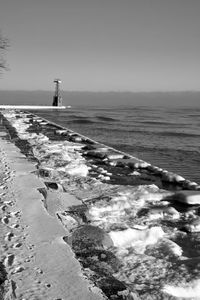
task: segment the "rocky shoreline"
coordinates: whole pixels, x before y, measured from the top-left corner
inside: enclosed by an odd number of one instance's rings
[[[102,144],[97,143],[91,139],[38,117],[32,113],[14,110],[9,110],[1,112],[1,137],[0,146],[2,161],[1,225],[2,229],[1,239],[3,247],[1,255],[2,267],[2,299],[80,299],[106,299],[183,299],[187,298],[200,299],[200,283],[199,276],[200,260],[199,256],[200,242],[198,235],[200,231],[200,187],[197,183],[186,180],[181,176],[167,171]],[[73,271],[69,274],[69,264]],[[26,240],[30,241],[27,247]]]

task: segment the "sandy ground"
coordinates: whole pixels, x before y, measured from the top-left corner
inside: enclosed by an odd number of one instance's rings
[[[40,299],[64,299],[103,299],[98,289],[94,287],[81,274],[81,269],[70,248],[62,239],[66,235],[66,231],[58,220],[47,213],[42,202],[44,196],[37,190],[44,187],[44,183],[39,179],[35,173],[36,169],[34,163],[29,162],[16,146],[4,138],[6,132],[0,132],[0,154],[1,158],[0,167],[0,232],[1,252],[0,257],[6,268],[7,278],[4,284],[4,295],[1,299],[17,299],[21,300]],[[73,197],[69,196],[69,204],[72,205],[78,200]]]

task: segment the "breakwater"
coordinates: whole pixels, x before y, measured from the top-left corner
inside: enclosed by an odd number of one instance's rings
[[[199,148],[199,117],[200,111],[197,109],[185,109],[181,107],[177,109],[159,107],[155,108],[150,106],[144,107],[123,106],[115,107],[87,107],[81,106],[52,113],[51,111],[41,111],[37,110],[33,113],[41,117],[57,123],[89,137],[95,140],[148,162],[163,169],[182,175],[185,178],[200,183],[199,170],[200,161]]]
[[[173,299],[179,292],[178,287],[186,292],[196,292],[198,288],[198,270],[199,244],[198,233],[200,229],[199,211],[200,197],[200,187],[197,183],[186,180],[181,176],[167,171],[107,146],[96,142],[84,136],[30,113],[15,111],[2,111],[2,123],[6,127],[11,140],[30,160],[35,161],[37,167],[36,172],[44,183],[45,187],[39,189],[43,198],[42,202],[47,213],[61,223],[66,233],[63,239],[71,248],[82,267],[83,274],[100,289],[108,299],[147,299]],[[66,198],[66,194],[72,195],[78,201],[72,205]]]

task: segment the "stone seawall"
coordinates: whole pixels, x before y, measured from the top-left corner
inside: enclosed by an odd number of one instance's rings
[[[200,201],[200,187],[197,183],[186,180],[181,176],[167,171],[107,146],[28,112],[13,110],[4,110],[1,116],[1,133],[0,150],[2,154],[2,193],[1,203],[2,213],[1,220],[3,249],[1,255],[3,265],[7,273],[7,278],[4,282],[4,296],[10,294],[18,299],[169,299],[182,299],[182,292],[189,295],[199,295],[198,275],[200,264],[198,264],[200,244],[198,237],[200,229],[199,209]],[[8,172],[3,170],[9,168]]]

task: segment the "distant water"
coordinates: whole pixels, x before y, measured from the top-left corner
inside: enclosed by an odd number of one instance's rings
[[[118,105],[110,107],[77,106],[67,110],[54,112],[50,111],[35,111],[36,114],[94,139],[142,159],[155,165],[182,175],[186,178],[200,183],[200,107],[190,108],[192,107],[173,107],[143,106],[135,105],[121,106]]]

